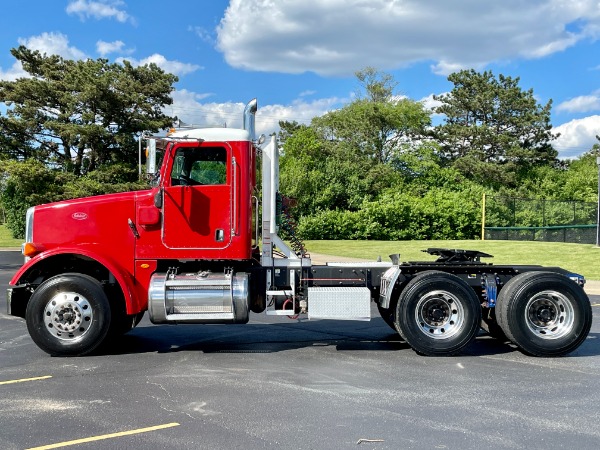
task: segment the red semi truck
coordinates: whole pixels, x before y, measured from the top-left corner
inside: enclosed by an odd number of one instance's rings
[[[263,136],[256,140],[254,123],[257,104],[255,99],[245,107],[243,129],[214,128],[179,130],[166,137],[149,139],[148,169],[155,176],[152,189],[98,196],[36,206],[28,209],[26,221],[25,263],[11,280],[7,296],[8,314],[25,318],[29,333],[36,344],[50,355],[86,355],[107,339],[116,339],[133,328],[147,311],[154,324],[248,323],[250,312],[284,316],[306,314],[309,319],[371,320],[371,302],[375,302],[382,317],[416,352],[427,355],[455,355],[470,343],[483,326],[494,337],[511,341],[527,354],[553,357],[574,351],[586,338],[592,323],[591,304],[583,289],[584,277],[557,267],[494,265],[482,262],[483,252],[464,250],[428,249],[428,253],[439,256],[436,261],[402,262],[396,254],[387,262],[313,264],[302,246],[289,244],[278,235],[282,224],[282,201],[279,193],[278,150],[274,135],[265,146]],[[262,163],[262,200],[257,199],[257,164]]]

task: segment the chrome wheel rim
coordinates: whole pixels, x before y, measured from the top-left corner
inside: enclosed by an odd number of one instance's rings
[[[44,310],[44,322],[49,333],[60,340],[71,341],[76,341],[81,339],[88,332],[93,321],[93,313],[91,305],[87,299],[79,293],[71,292],[62,292],[55,295],[47,304]]]
[[[525,313],[526,324],[530,331],[540,338],[545,339],[558,339],[570,333],[573,329],[575,316],[574,309],[571,301],[564,295],[556,291],[547,290],[538,293],[530,298],[526,306]]]
[[[447,291],[437,290],[428,293],[419,299],[415,312],[415,319],[421,332],[430,338],[435,339],[447,339],[457,334],[463,326],[465,319],[464,309],[458,297]]]

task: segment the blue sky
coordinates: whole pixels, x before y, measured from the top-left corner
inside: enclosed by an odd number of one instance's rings
[[[561,136],[554,144],[562,157],[574,157],[590,149],[600,131],[600,3],[596,0],[514,0],[492,1],[470,0],[313,0],[181,0],[174,2],[147,0],[30,0],[4,8],[0,23],[0,79],[12,80],[25,74],[10,53],[10,49],[21,45],[73,59],[105,57],[112,61],[129,60],[136,64],[152,62],[179,76],[172,106],[165,111],[191,124],[240,126],[242,106],[253,97],[259,98],[258,132],[276,132],[278,119],[308,123],[311,118],[350,102],[359,88],[354,73],[368,65],[391,74],[398,83],[397,93],[433,106],[432,96],[450,91],[447,74],[467,67],[521,78],[520,87],[533,90],[540,103],[553,99],[552,123]]]

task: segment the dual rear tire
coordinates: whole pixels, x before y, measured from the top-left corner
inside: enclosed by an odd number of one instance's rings
[[[393,325],[403,339],[418,353],[431,356],[444,356],[459,353],[476,338],[481,325],[494,337],[514,343],[526,354],[542,357],[561,356],[574,351],[584,342],[591,328],[592,312],[588,297],[580,286],[565,276],[552,272],[528,272],[517,275],[509,280],[499,293],[495,309],[487,310],[483,322],[481,302],[472,287],[455,275],[439,271],[427,271],[414,276],[401,291],[391,318],[389,310],[380,311],[388,324]]]
[[[511,278],[501,290],[497,300],[495,316],[498,325],[508,340],[517,345],[524,353],[540,357],[561,356],[573,351],[583,343],[589,333],[592,322],[592,311],[590,301],[581,287],[565,276],[551,272],[526,272]]]

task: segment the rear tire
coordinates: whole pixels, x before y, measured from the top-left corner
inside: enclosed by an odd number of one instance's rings
[[[26,321],[29,332],[34,342],[44,351],[54,356],[80,356],[91,352],[99,346],[106,336],[110,326],[111,314],[108,300],[100,284],[95,278],[81,274],[72,273],[55,276],[45,281],[34,292],[28,304],[26,312]]]
[[[573,351],[586,339],[592,324],[592,311],[590,302],[584,291],[579,285],[563,275],[551,272],[527,272],[518,275],[508,281],[498,296],[496,311],[498,322],[507,337],[525,353],[535,356],[546,357],[564,355]]]
[[[398,302],[396,310],[395,324],[401,336],[416,352],[431,356],[443,356],[456,354],[473,341],[479,331],[481,320],[481,308],[480,303],[473,289],[465,282],[454,275],[438,271],[428,271],[419,274],[409,281],[401,293]]]

